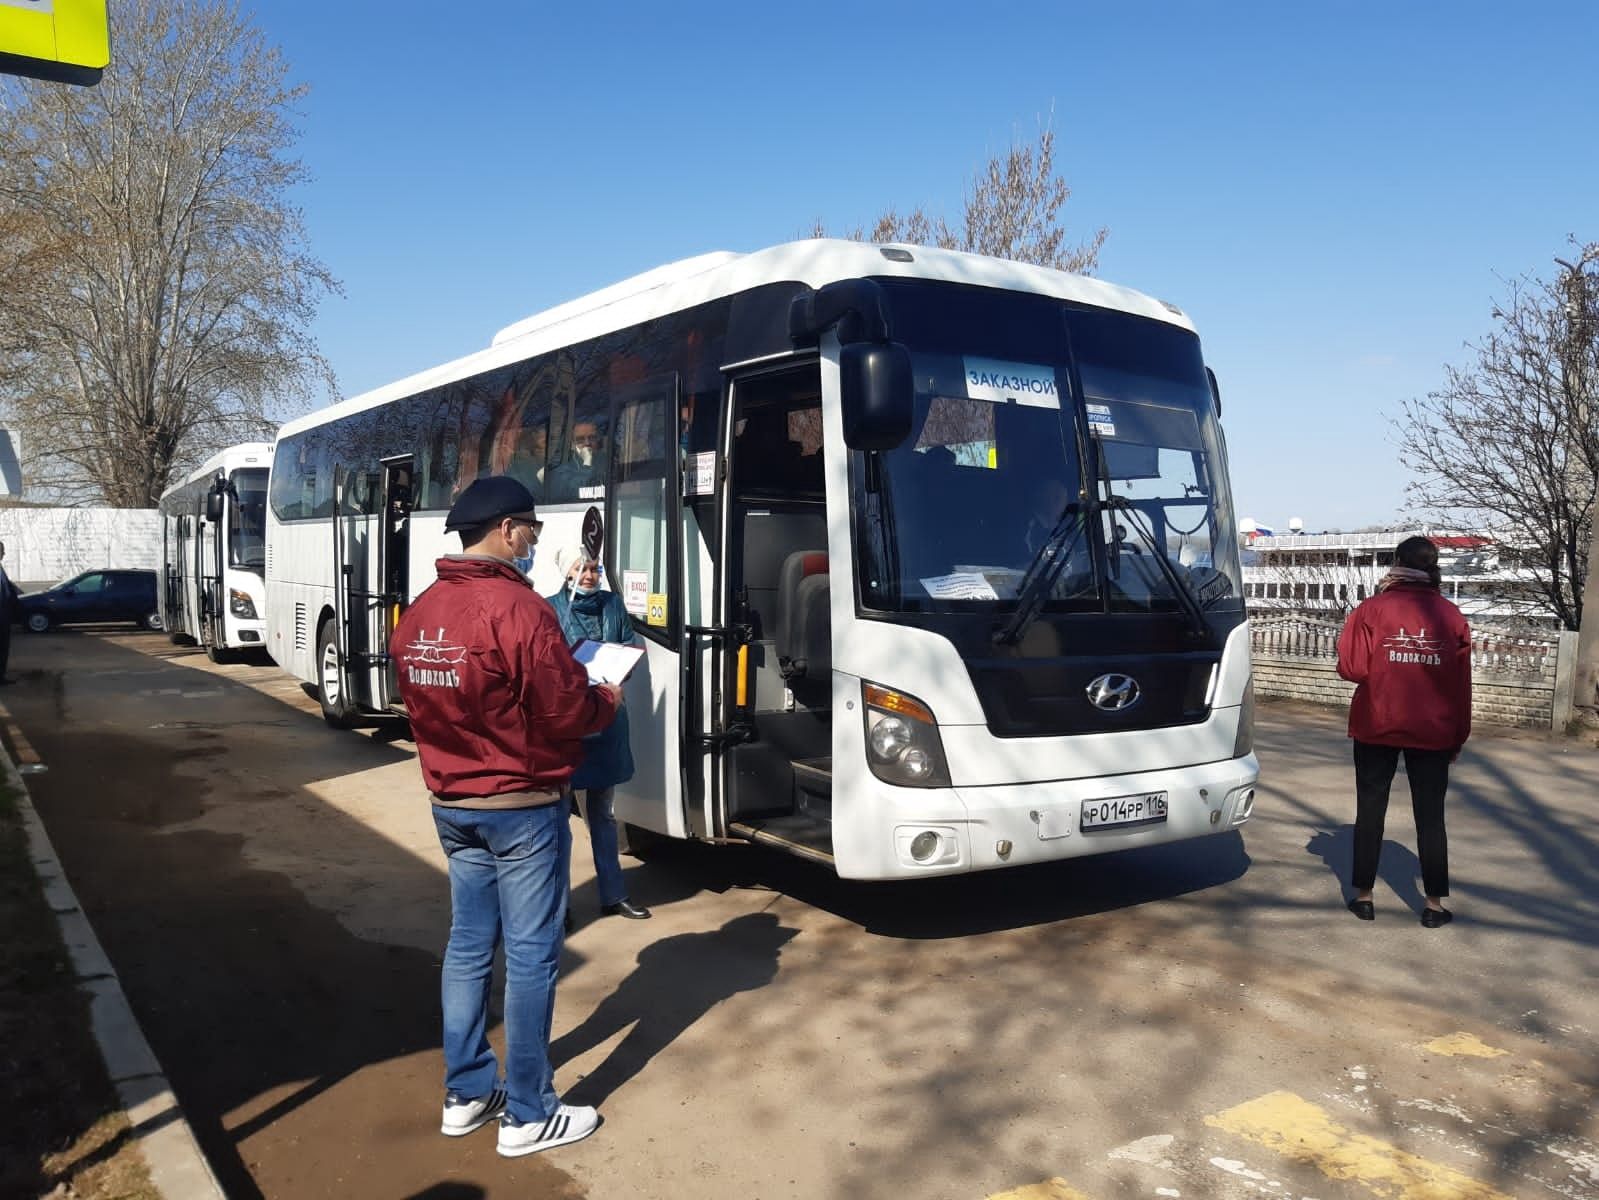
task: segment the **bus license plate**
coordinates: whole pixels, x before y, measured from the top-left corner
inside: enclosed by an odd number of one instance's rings
[[[1166,791],[1087,800],[1082,801],[1080,828],[1084,831],[1132,826],[1164,822],[1168,814],[1168,799]]]

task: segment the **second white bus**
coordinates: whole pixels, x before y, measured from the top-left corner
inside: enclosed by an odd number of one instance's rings
[[[265,519],[272,446],[260,442],[235,445],[219,452],[163,494],[159,502],[162,531],[162,566],[159,599],[163,623],[174,642],[200,644],[214,662],[244,650],[263,650],[266,646],[265,595]]]

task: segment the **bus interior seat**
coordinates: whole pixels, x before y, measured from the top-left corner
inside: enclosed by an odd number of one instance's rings
[[[793,691],[801,688],[813,696],[821,687],[821,707],[826,705],[825,695],[830,686],[830,598],[828,557],[825,551],[803,550],[788,554],[781,569],[777,598],[776,651],[782,676]]]

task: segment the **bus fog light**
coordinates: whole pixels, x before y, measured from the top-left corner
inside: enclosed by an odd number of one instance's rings
[[[926,862],[933,858],[938,852],[940,843],[939,835],[932,831],[924,831],[917,834],[910,843],[910,855],[918,862]]]

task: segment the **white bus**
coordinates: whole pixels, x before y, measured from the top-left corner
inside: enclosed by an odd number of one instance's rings
[[[624,598],[648,653],[626,685],[637,774],[615,799],[630,835],[767,842],[861,880],[927,876],[1067,858],[1228,832],[1250,817],[1256,783],[1248,642],[1217,389],[1190,321],[1175,307],[1094,279],[964,253],[813,239],[746,255],[712,254],[662,268],[507,327],[486,350],[283,425],[275,444],[268,523],[268,644],[279,664],[317,687],[330,723],[397,709],[386,639],[398,611],[434,579],[436,557],[460,550],[442,524],[462,486],[491,472],[514,475],[534,490],[545,525],[531,579],[543,594],[555,591],[554,550],[577,539],[590,511],[603,516],[605,578]]]
[[[162,532],[162,566],[159,596],[161,619],[174,642],[203,645],[212,661],[224,661],[242,649],[264,650],[266,642],[264,566],[268,477],[273,447],[266,443],[246,443],[223,449],[162,496],[159,502]]]

